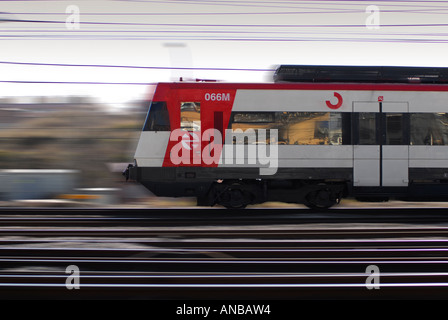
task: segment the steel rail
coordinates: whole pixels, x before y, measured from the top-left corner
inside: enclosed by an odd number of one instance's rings
[[[379,214],[377,221],[370,210],[368,220],[353,223],[361,213],[322,213],[315,216],[285,213],[275,216],[265,211],[249,216],[241,212],[223,216],[223,209],[188,213],[184,216],[177,211],[164,216],[159,212],[145,217],[142,212],[125,217],[126,211],[110,214],[102,210],[91,210],[89,214],[81,214],[77,211],[60,209],[49,213],[44,210],[21,216],[4,212],[0,213],[0,297],[29,297],[68,298],[85,297],[102,298],[106,297],[168,298],[240,298],[244,297],[276,299],[281,298],[369,298],[402,297],[435,298],[448,297],[448,229],[443,212],[433,213],[427,222],[427,212],[407,214],[400,211]],[[69,275],[64,272],[68,265],[77,265],[80,270],[81,283],[79,291],[68,290],[65,281]],[[369,276],[366,267],[376,265],[381,271],[380,290],[369,290],[366,282]]]

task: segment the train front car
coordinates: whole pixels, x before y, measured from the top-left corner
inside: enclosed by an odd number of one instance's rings
[[[187,196],[197,197],[199,205],[222,205],[228,208],[242,208],[248,205],[270,201],[301,203],[313,208],[327,208],[337,203],[346,196],[378,198],[425,196],[447,198],[448,192],[448,71],[441,68],[281,66],[275,75],[276,83],[246,84],[195,82],[161,83],[157,87],[136,152],[134,164],[128,168],[129,177],[141,183],[158,196],[180,197]]]

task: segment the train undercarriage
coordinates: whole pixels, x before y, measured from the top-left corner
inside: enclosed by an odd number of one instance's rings
[[[311,208],[328,208],[340,202],[342,198],[347,196],[349,187],[349,181],[335,175],[335,179],[315,179],[319,175],[326,175],[326,172],[307,172],[307,179],[298,178],[304,174],[296,171],[295,177],[291,170],[278,173],[284,178],[270,179],[251,178],[251,172],[246,169],[226,171],[227,178],[216,178],[213,169],[201,168],[196,169],[174,168],[156,168],[152,169],[135,167],[131,164],[123,174],[129,179],[138,181],[157,196],[176,197],[196,197],[198,205],[203,206],[221,205],[227,208],[236,209],[244,208],[249,205],[258,204],[270,201],[304,204]],[[288,180],[287,176],[292,177]]]
[[[203,205],[212,206],[216,204],[221,205],[227,208],[236,209],[243,208],[248,205],[261,203],[271,201],[278,201],[288,203],[295,203],[304,204],[311,208],[328,208],[340,202],[346,193],[346,184],[342,182],[308,181],[294,180],[283,180],[279,181],[275,180],[231,180],[219,181],[213,183],[205,196],[198,197],[198,205]]]
[[[333,179],[315,178],[321,175],[328,175],[328,172],[318,170],[314,172],[308,171],[308,177],[304,179],[303,174],[296,170],[295,176],[291,171],[286,172],[279,171],[282,178],[276,179],[263,179],[250,177],[251,173],[246,170],[244,174],[237,169],[232,173],[227,172],[228,178],[222,179],[211,178],[215,174],[206,168],[199,168],[195,170],[191,168],[141,168],[130,165],[123,174],[126,178],[139,182],[157,196],[170,197],[196,197],[198,206],[209,206],[220,205],[230,209],[242,209],[249,205],[259,204],[272,201],[303,204],[312,209],[325,209],[340,203],[343,198],[352,197],[360,201],[383,202],[391,199],[419,201],[446,201],[448,197],[448,180],[440,179],[421,180],[417,179],[412,179],[407,187],[354,187],[350,176],[342,177],[343,173],[333,169]]]

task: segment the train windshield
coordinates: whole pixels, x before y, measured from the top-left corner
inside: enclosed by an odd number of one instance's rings
[[[170,126],[169,115],[167,107],[166,102],[152,102],[150,107],[143,131],[170,131]]]

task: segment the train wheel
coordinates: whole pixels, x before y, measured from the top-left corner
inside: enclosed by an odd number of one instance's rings
[[[312,209],[327,209],[332,206],[338,203],[339,203],[339,199],[335,199],[335,198],[331,189],[327,188],[322,188],[317,190],[316,190],[309,193],[308,194],[305,199],[306,199],[305,205]]]
[[[220,193],[216,202],[221,205],[229,209],[243,209],[252,202],[252,197],[251,193],[245,190],[243,184],[239,183],[233,183],[227,187],[224,192]]]

